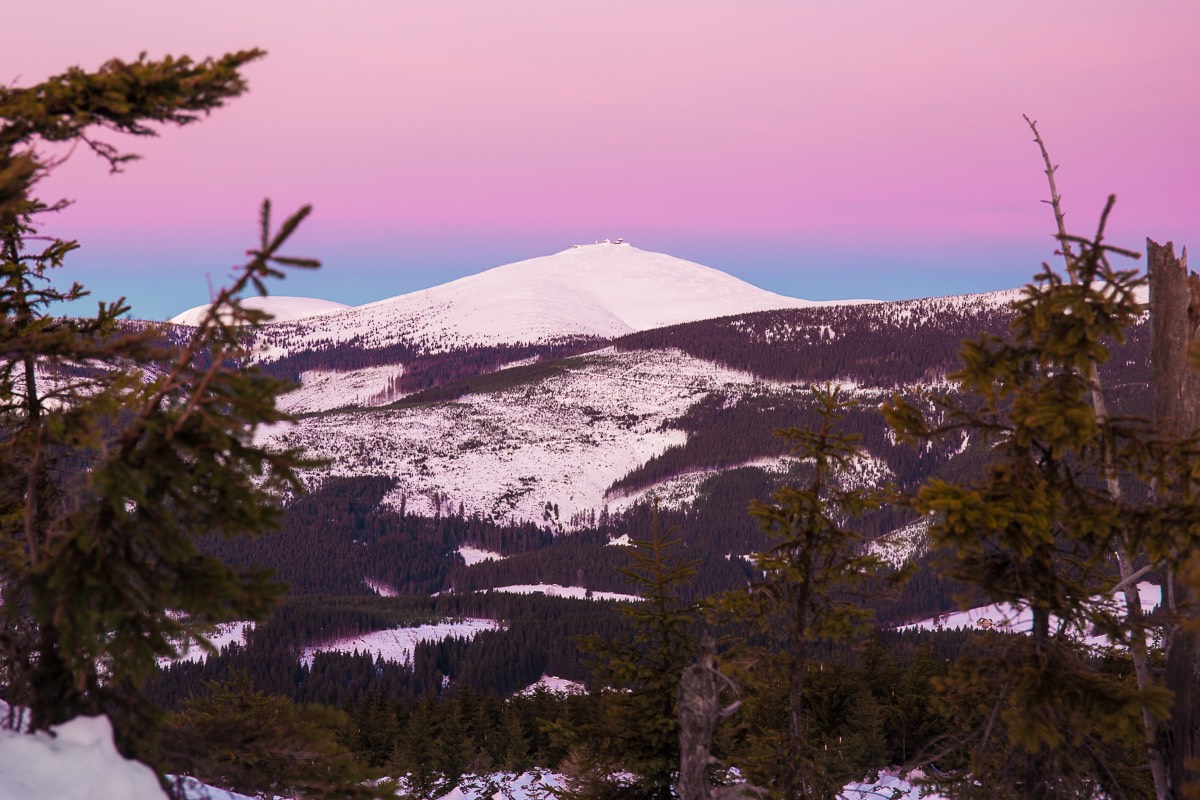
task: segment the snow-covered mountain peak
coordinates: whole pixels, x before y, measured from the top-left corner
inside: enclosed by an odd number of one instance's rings
[[[296,323],[276,325],[279,340],[294,346],[308,340],[344,341],[355,338],[368,346],[384,346],[398,340],[418,341],[435,350],[462,346],[551,341],[574,337],[611,337],[674,324],[756,311],[812,306],[818,303],[768,292],[721,271],[669,255],[647,251],[622,243],[607,242],[570,247],[554,254],[503,265],[441,285]]]

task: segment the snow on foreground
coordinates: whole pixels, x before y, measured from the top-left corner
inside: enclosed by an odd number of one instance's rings
[[[565,788],[565,781],[560,774],[547,771],[533,771],[516,775],[508,773],[497,773],[481,776],[465,776],[457,787],[435,800],[555,800],[554,790]],[[838,800],[943,800],[941,795],[914,785],[908,776],[901,777],[893,772],[884,771],[874,780],[846,784]],[[910,774],[913,779],[924,777],[919,771]]]
[[[300,660],[303,665],[311,667],[316,652],[365,653],[388,662],[412,663],[417,644],[424,642],[437,642],[449,637],[472,638],[480,632],[502,629],[502,623],[487,619],[464,619],[457,621],[411,627],[403,627],[380,631],[375,631],[355,637],[346,637],[327,643],[304,648]]]
[[[280,348],[299,349],[323,340],[335,343],[357,338],[367,347],[381,347],[402,340],[421,343],[436,351],[466,346],[548,341],[577,336],[613,337],[673,324],[757,311],[831,304],[792,298],[763,290],[724,272],[668,255],[641,250],[626,244],[601,243],[570,248],[554,254],[504,265],[438,286],[303,321],[273,325],[263,331],[269,354]]]
[[[122,757],[114,747],[110,722],[105,717],[80,717],[54,728],[55,737],[44,733],[29,735],[11,731],[0,731],[0,799],[9,800],[167,800],[154,773],[148,766]],[[517,775],[501,773],[465,777],[458,786],[437,800],[554,800],[552,789],[563,787],[564,781],[558,773],[535,771]],[[873,781],[848,784],[840,796],[843,800],[871,800],[875,798],[894,800],[939,800],[939,795],[922,793],[908,781],[886,772]],[[250,800],[247,796],[208,786],[191,778],[183,778],[182,785],[189,800]]]
[[[274,322],[292,321],[351,308],[345,304],[320,299],[284,296],[245,297],[242,302],[243,307],[266,312],[272,315]],[[211,307],[205,304],[186,310],[167,321],[173,324],[196,326]]]
[[[383,501],[396,508],[405,495],[409,511],[434,515],[434,497],[462,502],[468,514],[477,512],[499,521],[542,521],[546,503],[558,504],[560,521],[565,527],[576,512],[603,508],[608,486],[668,447],[685,443],[685,432],[660,427],[712,392],[732,396],[770,391],[792,391],[789,385],[768,382],[673,350],[619,352],[611,348],[566,360],[563,372],[534,383],[463,396],[459,401],[430,406],[335,412],[303,418],[294,425],[279,425],[260,431],[260,443],[280,448],[300,446],[312,457],[329,461],[326,466],[306,474],[309,484],[319,484],[323,477],[396,476],[399,484]]]
[[[165,800],[165,795],[154,772],[148,766],[122,757],[115,748],[111,726],[107,717],[79,717],[52,729],[55,735],[40,733],[32,735],[11,731],[0,731],[0,798],[7,800],[141,800]]]

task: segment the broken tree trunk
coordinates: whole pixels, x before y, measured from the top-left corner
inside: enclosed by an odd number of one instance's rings
[[[1186,248],[1178,259],[1170,242],[1163,247],[1147,238],[1147,262],[1150,290],[1155,423],[1160,435],[1183,439],[1200,428],[1200,373],[1189,365],[1189,352],[1200,328],[1200,279],[1187,271]],[[1173,693],[1168,753],[1171,784],[1177,797],[1193,796],[1192,792],[1200,792],[1200,704],[1200,633],[1194,625],[1175,623],[1166,636],[1167,663],[1165,684]],[[1165,599],[1183,622],[1194,620],[1200,608],[1200,598],[1188,579],[1195,556],[1181,552],[1180,561],[1168,575]],[[1170,487],[1170,491],[1179,491],[1182,487]]]
[[[709,767],[715,760],[711,754],[713,733],[718,722],[737,710],[738,702],[726,707],[721,707],[720,694],[725,687],[733,687],[732,681],[715,667],[715,646],[710,636],[702,640],[698,660],[685,669],[679,684],[677,705],[680,725],[680,747],[681,759],[677,791],[680,800],[735,800],[749,796],[761,796],[765,793],[759,788],[747,783],[715,787],[709,780]]]

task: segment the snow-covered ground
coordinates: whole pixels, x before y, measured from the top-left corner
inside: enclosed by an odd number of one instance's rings
[[[475,547],[468,545],[462,545],[457,551],[464,561],[466,566],[470,566],[487,561],[500,560],[504,560],[504,556],[498,553]]]
[[[389,393],[392,383],[403,374],[403,368],[398,365],[379,366],[346,371],[322,370],[312,370],[301,373],[299,386],[279,398],[278,405],[280,409],[290,414],[324,411],[352,406],[365,407],[383,405],[396,400],[399,396]]]
[[[554,790],[563,789],[565,782],[560,774],[548,771],[535,771],[521,774],[497,773],[484,776],[466,776],[460,785],[436,800],[555,800]],[[885,771],[875,780],[847,784],[838,800],[943,800],[942,795],[916,787],[908,777]],[[918,771],[910,775],[914,780],[924,776]]]
[[[123,758],[115,749],[111,725],[106,717],[80,717],[53,728],[53,735],[46,733],[31,735],[0,729],[0,797],[4,800],[144,800],[165,800],[165,795],[154,772],[146,765]]]
[[[708,479],[723,472],[744,467],[757,467],[770,474],[781,475],[787,473],[797,459],[786,457],[758,459],[726,467],[696,470],[673,476],[645,488],[626,493],[610,493],[606,497],[610,512],[620,512],[640,502],[654,498],[662,508],[677,508],[695,501],[699,495],[699,487]]]
[[[400,594],[395,588],[381,581],[378,581],[368,577],[364,577],[364,584],[376,594],[383,597],[395,597]]]
[[[398,628],[373,632],[353,637],[347,637],[326,643],[304,648],[300,660],[305,666],[311,666],[315,654],[319,652],[364,653],[388,662],[411,663],[417,643],[426,642],[437,642],[449,637],[470,639],[482,631],[501,629],[501,623],[487,619],[464,619],[429,625]]]
[[[303,446],[310,456],[330,460],[328,465],[308,474],[315,483],[327,476],[392,475],[400,481],[383,502],[398,507],[403,495],[411,512],[434,514],[434,497],[462,502],[467,513],[477,512],[498,520],[541,521],[547,502],[559,505],[559,520],[569,520],[576,511],[602,509],[609,485],[669,446],[687,441],[683,431],[662,429],[662,422],[677,417],[710,392],[732,395],[765,391],[791,391],[789,385],[765,383],[749,375],[671,350],[618,352],[611,348],[568,360],[565,372],[538,382],[463,397],[460,401],[416,408],[394,408],[331,413],[304,418],[295,425],[278,425],[260,433],[264,439],[280,447]]]
[[[962,628],[983,628],[1014,633],[1029,633],[1032,628],[1032,611],[1026,607],[1018,608],[1006,603],[1000,603],[946,614],[921,620],[901,627],[900,630],[950,630]],[[1144,611],[1149,612],[1162,603],[1161,586],[1142,581],[1138,586],[1139,598]],[[1108,645],[1107,637],[1088,635],[1081,638],[1083,642],[1092,646]],[[1124,597],[1119,595],[1116,600],[1118,607],[1124,608]]]
[[[206,638],[217,651],[233,643],[244,645],[246,641],[246,633],[255,628],[256,623],[252,621],[238,621],[218,624],[211,635]],[[182,661],[199,662],[208,657],[208,650],[196,643],[191,643],[187,648],[181,651],[177,659],[163,658],[158,659],[159,666],[164,666],[175,661]]]
[[[640,596],[604,591],[590,591],[585,588],[572,586],[563,586],[556,584],[536,584],[532,585],[512,585],[492,588],[487,591],[521,594],[542,594],[547,596],[580,599],[609,600],[635,602],[641,600]]]
[[[583,684],[573,681],[543,674],[540,679],[516,694],[527,696],[534,694],[541,689],[553,694],[579,694],[585,692],[585,688]]]
[[[921,555],[928,547],[928,531],[930,520],[927,516],[883,535],[869,544],[868,551],[896,567],[902,566],[910,560]]]

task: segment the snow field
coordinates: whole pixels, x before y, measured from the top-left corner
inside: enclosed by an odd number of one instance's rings
[[[327,476],[346,477],[384,474],[399,477],[399,484],[383,501],[397,508],[403,496],[411,512],[434,514],[436,498],[449,498],[464,505],[464,510],[505,521],[542,520],[546,502],[558,504],[562,525],[577,511],[603,508],[607,488],[616,480],[673,444],[684,444],[687,435],[680,431],[659,429],[664,421],[678,416],[707,393],[741,394],[770,387],[747,373],[730,370],[673,350],[618,352],[611,348],[568,360],[569,371],[545,380],[489,393],[464,396],[459,402],[422,407],[334,413],[304,418],[293,426],[276,426],[260,431],[262,438],[281,447],[304,446],[311,456],[330,460],[329,465],[305,477],[315,483]]]
[[[412,663],[416,645],[422,642],[437,642],[449,637],[470,639],[481,632],[500,629],[504,626],[497,621],[486,619],[464,619],[455,621],[411,627],[404,627],[372,632],[358,636],[341,638],[332,642],[303,648],[300,659],[301,664],[311,667],[316,653],[321,652],[359,653],[397,663]]]
[[[312,370],[301,373],[299,386],[279,398],[278,407],[289,414],[296,414],[325,411],[352,406],[362,407],[383,405],[399,398],[387,396],[389,381],[403,374],[403,367],[399,365],[377,366],[348,371]]]
[[[207,638],[210,644],[218,651],[231,644],[245,645],[246,639],[246,633],[256,627],[256,623],[252,621],[237,621],[226,623],[219,623]],[[158,659],[158,664],[163,667],[175,661],[203,662],[208,656],[208,651],[198,643],[192,642],[182,650],[176,659],[164,658]]]
[[[565,586],[554,584],[538,584],[534,585],[512,585],[492,588],[480,591],[489,591],[518,594],[541,594],[553,597],[580,599],[605,600],[636,602],[643,599],[636,595],[602,591],[590,591],[583,587]]]
[[[1029,633],[1032,628],[1032,611],[1026,607],[1015,607],[1005,602],[946,614],[921,620],[899,628],[899,630],[930,630],[968,628],[986,628],[1013,633]],[[1162,603],[1162,591],[1159,585],[1141,581],[1138,585],[1138,595],[1144,611],[1149,612]],[[1081,637],[1082,642],[1090,646],[1108,646],[1107,637],[1090,635]],[[1124,609],[1124,597],[1120,594],[1113,600],[1119,609]],[[1051,627],[1058,625],[1057,620],[1052,618]]]
[[[535,694],[539,690],[544,690],[552,694],[580,694],[586,691],[583,684],[554,676],[543,674],[538,681],[517,693],[518,695],[527,696]]]
[[[498,553],[467,545],[462,545],[457,551],[464,561],[466,566],[470,566],[487,561],[500,560],[504,560],[504,556]]]
[[[885,534],[868,545],[868,552],[886,561],[897,568],[926,551],[928,547],[927,537],[930,519],[926,517]]]

